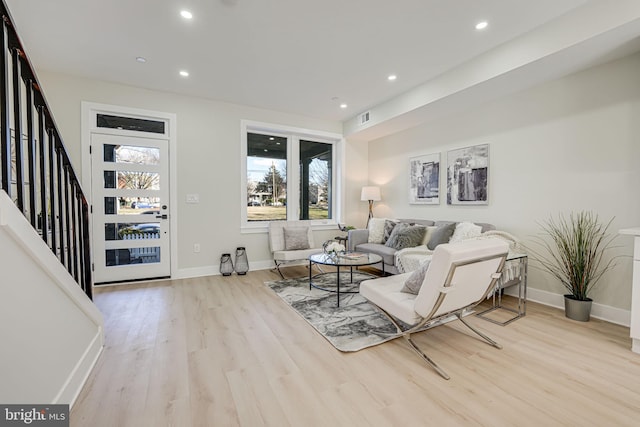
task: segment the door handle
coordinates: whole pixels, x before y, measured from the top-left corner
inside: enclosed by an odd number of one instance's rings
[[[167,219],[168,217],[168,215],[166,214],[162,214],[164,215],[157,215],[156,218],[161,219]]]

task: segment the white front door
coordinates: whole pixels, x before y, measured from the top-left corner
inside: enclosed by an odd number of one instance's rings
[[[120,281],[164,277],[170,276],[169,181],[168,139],[124,136],[91,133],[91,157],[94,260],[94,280],[96,284]]]

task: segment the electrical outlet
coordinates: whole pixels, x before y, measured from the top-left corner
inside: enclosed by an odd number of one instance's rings
[[[193,247],[194,254],[195,253],[199,253],[201,248],[200,249],[200,245],[199,243],[195,243]]]
[[[186,203],[193,204],[198,204],[199,202],[199,194],[187,194],[186,197]]]

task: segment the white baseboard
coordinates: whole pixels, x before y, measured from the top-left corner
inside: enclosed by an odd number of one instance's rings
[[[192,278],[215,275],[220,275],[219,268],[219,264],[211,266],[199,267],[195,268],[179,269],[176,273],[172,274],[172,279],[181,279]],[[274,267],[273,260],[266,260],[262,261],[257,261],[249,262],[249,270],[259,270],[270,269]]]
[[[104,335],[101,327],[99,332],[95,335],[82,356],[78,361],[53,402],[54,404],[58,403],[69,404],[72,408],[74,404],[97,361],[104,348]]]
[[[593,302],[592,307],[591,316],[595,318],[607,321],[616,324],[628,327],[630,326],[631,313],[630,310],[625,310]],[[564,310],[564,297],[563,295],[528,287],[527,292],[527,301],[530,301],[557,308]],[[513,286],[504,290],[506,295],[517,297],[517,287]]]

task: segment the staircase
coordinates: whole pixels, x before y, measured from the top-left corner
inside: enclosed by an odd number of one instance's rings
[[[89,230],[89,206],[32,66],[16,32],[6,4],[2,0],[0,30],[0,325],[0,402],[26,404],[73,403],[97,360],[104,344],[103,322],[102,315],[92,301],[92,275]]]

